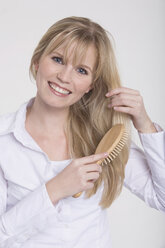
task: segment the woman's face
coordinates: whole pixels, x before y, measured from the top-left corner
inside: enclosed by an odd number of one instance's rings
[[[35,65],[37,70],[36,80],[37,88],[37,97],[38,97],[48,105],[52,107],[61,108],[67,108],[71,105],[78,101],[81,97],[91,89],[93,74],[96,58],[96,51],[94,45],[90,45],[87,50],[85,58],[79,64],[73,65],[73,50],[74,46],[70,48],[68,52],[69,56],[67,63],[64,63],[63,58],[64,50],[62,47],[55,50],[50,54],[40,59],[39,63]]]

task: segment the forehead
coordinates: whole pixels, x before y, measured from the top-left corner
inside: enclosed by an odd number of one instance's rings
[[[56,53],[56,52],[62,55],[63,59],[65,62],[70,61],[72,61],[73,64],[81,64],[88,63],[92,64],[93,67],[96,61],[97,54],[95,45],[93,43],[81,42],[77,42],[73,41],[75,42],[65,42],[62,44],[56,47],[52,47],[51,51],[48,53]]]

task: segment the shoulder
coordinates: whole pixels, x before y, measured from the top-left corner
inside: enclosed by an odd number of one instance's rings
[[[4,114],[0,116],[0,135],[3,135],[8,133],[12,131],[13,130],[16,116],[16,112],[14,112],[10,113]]]
[[[25,102],[14,112],[5,114],[0,116],[0,136],[11,133],[12,132],[16,129],[19,129],[21,124],[23,124],[26,113],[26,111],[27,105],[31,105],[34,99],[35,98],[31,98],[30,100]]]

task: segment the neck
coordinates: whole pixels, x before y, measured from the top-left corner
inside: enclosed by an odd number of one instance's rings
[[[27,113],[26,122],[28,122],[32,124],[33,128],[37,128],[37,132],[41,132],[47,135],[47,136],[60,135],[65,133],[65,129],[67,121],[69,109],[61,109],[53,107],[44,103],[40,98],[36,96],[32,105],[27,109]]]

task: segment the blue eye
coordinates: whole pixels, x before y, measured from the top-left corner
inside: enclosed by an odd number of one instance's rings
[[[87,70],[86,70],[82,68],[78,68],[77,71],[82,74],[87,75],[88,75],[88,74]]]
[[[52,56],[52,60],[53,60],[58,63],[61,64],[63,64],[63,62],[62,58],[54,56],[53,58]]]

